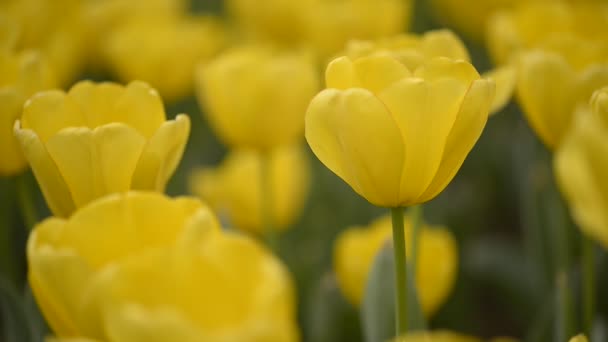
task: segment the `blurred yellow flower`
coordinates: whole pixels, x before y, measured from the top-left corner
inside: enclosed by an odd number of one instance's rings
[[[222,232],[212,212],[197,200],[190,198],[169,199],[161,194],[130,192],[107,196],[79,210],[69,219],[50,218],[37,225],[29,238],[27,250],[30,283],[35,297],[48,323],[59,338],[79,337],[108,342],[133,341],[187,341],[297,341],[294,295],[287,269],[273,256],[254,241],[243,236]]]
[[[86,32],[83,7],[83,0],[9,0],[0,4],[0,14],[12,19],[17,24],[19,31],[16,49],[38,49],[51,66],[55,77],[60,85],[70,85],[82,71],[86,61]]]
[[[532,48],[551,48],[544,45],[565,40],[579,40],[589,42],[584,46],[580,46],[580,51],[568,51],[573,55],[577,53],[589,54],[589,49],[602,50],[605,58],[608,47],[608,34],[605,29],[608,24],[608,4],[599,2],[577,0],[570,3],[562,1],[525,1],[511,10],[500,11],[488,21],[486,40],[490,54],[496,63],[503,64],[510,62],[511,58],[519,52]]]
[[[344,48],[345,44],[351,39],[374,39],[404,31],[409,25],[412,0],[303,0],[299,1],[287,0],[269,0],[261,2],[254,0],[229,0],[227,6],[229,11],[241,27],[243,32],[257,38],[287,45],[306,45],[314,49],[321,58],[326,58]]]
[[[315,155],[329,168],[372,204],[384,207],[403,207],[426,202],[440,193],[453,178],[484,128],[496,89],[493,81],[481,78],[473,66],[464,60],[454,60],[443,57],[430,59],[411,71],[397,59],[385,53],[359,58],[340,57],[331,62],[326,71],[326,83],[328,88],[319,93],[311,102],[306,114],[306,138]]]
[[[27,168],[27,162],[16,139],[12,133],[14,123],[21,114],[23,105],[26,99],[36,91],[50,88],[55,85],[48,65],[37,52],[27,51],[18,53],[8,50],[0,49],[0,172],[0,176],[8,176],[16,174]]]
[[[236,228],[257,234],[265,234],[261,216],[262,194],[261,183],[257,180],[261,178],[262,157],[257,151],[247,150],[234,150],[228,155],[221,165],[215,168],[207,168],[195,170],[190,179],[190,191],[207,201],[221,217],[224,213]],[[279,146],[271,154],[269,175],[272,187],[271,202],[273,207],[272,212],[273,227],[282,230],[288,228],[298,217],[302,211],[307,197],[310,181],[310,166],[305,152],[301,145]]]
[[[600,242],[603,247],[608,249],[608,200],[605,195],[608,191],[608,180],[604,177],[608,169],[608,88],[604,88],[593,94],[591,112],[582,110],[577,113],[575,121],[560,147],[556,151],[554,165],[559,185],[569,203],[575,221],[582,231],[587,235]]]
[[[430,0],[430,6],[433,15],[440,23],[456,30],[475,42],[479,43],[483,42],[485,30],[487,23],[495,12],[502,9],[515,7],[517,4],[531,0],[485,0],[481,1],[473,0]]]
[[[201,66],[197,71],[196,78],[198,89],[198,98],[212,127],[222,141],[232,147],[243,147],[259,149],[269,149],[279,145],[293,143],[301,139],[306,108],[311,99],[318,90],[319,84],[316,67],[309,56],[301,53],[277,51],[260,46],[247,46],[228,51],[206,65]]]
[[[392,342],[480,342],[484,341],[493,342],[516,342],[519,340],[508,337],[497,337],[489,339],[483,339],[454,332],[445,330],[437,330],[432,332],[426,331],[422,331],[412,332],[396,339]]]
[[[568,341],[571,342],[588,342],[588,341],[587,337],[583,334],[579,334],[579,335],[573,337]]]
[[[135,81],[125,87],[114,83],[95,84],[85,80],[73,86],[67,94],[58,90],[40,92],[26,102],[21,120],[15,122],[14,132],[40,186],[49,207],[55,216],[67,217],[76,209],[95,199],[110,193],[127,191],[131,189],[162,191],[180,161],[190,131],[190,122],[187,115],[178,115],[175,120],[166,121],[162,101],[157,92],[143,82]]]
[[[385,244],[391,242],[391,215],[379,218],[366,227],[351,227],[344,231],[338,236],[334,248],[334,268],[340,288],[347,299],[353,304],[359,306],[363,299],[368,276],[371,270],[376,256]],[[420,230],[416,271],[416,286],[422,309],[426,317],[434,314],[447,298],[454,285],[457,276],[458,256],[456,241],[449,230],[440,226],[423,225]],[[404,222],[407,250],[409,255],[412,246],[411,231],[412,227],[410,218],[406,216]]]
[[[554,43],[563,47],[559,53],[548,50],[536,50],[522,54],[518,60],[517,98],[530,125],[546,146],[551,149],[555,149],[560,143],[571,124],[573,114],[578,107],[587,105],[593,91],[608,84],[608,58],[602,64],[589,62],[585,68],[581,60],[588,59],[579,57],[583,54],[584,42],[565,39]]]
[[[409,69],[414,70],[427,60],[436,57],[447,57],[453,59],[460,59],[471,62],[467,48],[461,40],[450,30],[441,29],[427,32],[423,34],[402,34],[390,37],[381,38],[374,41],[353,40],[348,43],[345,50],[341,54],[353,59],[379,54],[388,54],[397,59]],[[511,66],[503,66],[482,74],[482,78],[492,78],[496,85],[496,92],[491,109],[492,113],[500,111],[511,99],[516,83],[516,69]]]
[[[137,79],[148,82],[157,89],[166,101],[172,102],[182,98],[192,93],[194,88],[193,74],[197,64],[207,60],[217,53],[224,43],[224,34],[219,21],[211,17],[182,17],[172,20],[148,20],[136,21],[126,24],[112,31],[106,39],[103,48],[103,54],[107,59],[110,67],[123,82],[127,82]]]

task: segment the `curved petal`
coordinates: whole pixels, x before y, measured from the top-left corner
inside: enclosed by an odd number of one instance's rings
[[[54,215],[60,217],[68,217],[75,209],[75,205],[70,191],[62,175],[51,157],[36,133],[29,129],[21,129],[20,125],[20,121],[15,121],[14,133],[19,142],[36,178],[47,204]]]
[[[31,129],[38,135],[43,142],[46,142],[49,138],[62,129],[66,127],[82,127],[87,126],[87,121],[82,115],[80,108],[73,101],[67,101],[65,93],[58,90],[51,90],[38,93],[27,100],[24,106],[21,122],[21,126],[25,129]]]
[[[483,74],[481,77],[491,79],[495,82],[496,88],[496,93],[491,108],[491,114],[494,114],[502,110],[510,101],[514,91],[517,80],[516,67],[509,65],[497,68]]]
[[[177,167],[181,159],[188,140],[190,129],[190,121],[188,116],[184,114],[179,114],[175,120],[168,121],[163,123],[158,130],[150,139],[144,147],[134,172],[131,185],[132,189],[143,190],[147,190],[164,191],[165,186]]]
[[[90,270],[84,261],[72,251],[57,245],[57,236],[65,226],[65,220],[51,218],[38,225],[33,232],[28,242],[27,252],[29,269],[29,279],[33,293],[47,321],[56,334],[63,337],[84,335],[78,324],[78,312],[82,293],[90,276]]]
[[[342,56],[331,61],[328,65],[325,71],[325,86],[328,88],[333,88],[343,90],[353,87],[361,87],[361,83],[358,79],[355,73],[353,62],[348,56]]]
[[[311,102],[305,118],[306,138],[315,155],[331,170],[351,186],[359,194],[375,205],[390,207],[400,205],[398,186],[402,168],[404,156],[402,139],[398,127],[383,103],[367,90],[356,88],[343,91],[327,89],[318,94]]]
[[[66,128],[50,138],[46,144],[47,149],[62,175],[72,194],[76,207],[81,207],[95,199],[111,193],[129,191],[131,184],[131,180],[146,140],[134,129],[121,123],[112,123],[92,130],[85,128]]]
[[[399,185],[400,189],[399,194],[400,205],[413,204],[429,185],[433,179],[440,165],[449,133],[457,117],[458,111],[469,86],[468,82],[449,78],[427,82],[417,78],[407,78],[393,85],[380,94],[380,98],[390,110],[398,124],[402,134],[405,147],[405,157]]]
[[[446,141],[440,165],[431,183],[419,199],[420,202],[425,202],[435,197],[443,190],[456,174],[468,154],[480,136],[487,121],[489,109],[491,105],[494,94],[494,85],[492,81],[484,79],[474,81],[463,101],[457,117],[451,129]]]
[[[559,55],[538,51],[522,55],[518,69],[517,93],[520,104],[529,123],[540,138],[550,149],[558,144],[570,123],[573,109],[571,92],[575,83],[575,72]]]
[[[119,114],[114,111],[114,106],[116,101],[124,91],[124,87],[116,83],[106,82],[96,84],[91,81],[81,81],[74,85],[67,94],[66,103],[71,103],[79,109],[82,116],[86,122],[86,127],[91,129],[113,122],[121,122]],[[62,127],[79,126],[83,125],[65,125]]]
[[[5,87],[0,90],[0,157],[0,176],[7,176],[19,173],[27,168],[27,163],[18,141],[12,131],[14,126],[15,120],[19,117],[24,99],[20,96],[14,88]]]
[[[154,135],[165,120],[165,113],[161,97],[156,90],[143,81],[133,81],[127,85],[122,93],[116,100],[115,107],[112,112],[105,115],[113,115],[115,122],[123,122],[137,129],[142,135],[148,139]]]

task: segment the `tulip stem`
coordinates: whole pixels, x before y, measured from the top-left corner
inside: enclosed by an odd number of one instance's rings
[[[594,318],[595,310],[595,284],[594,245],[592,240],[583,234],[581,241],[582,241],[582,273],[583,291],[582,295],[583,299],[583,311],[584,333],[591,339]]]
[[[271,151],[262,151],[261,154],[260,168],[261,202],[260,209],[261,207],[261,221],[265,240],[268,247],[272,250],[276,252],[278,245],[278,239],[277,232],[274,226],[273,217],[273,199],[271,167]]]
[[[27,176],[29,175],[25,173],[17,177],[17,198],[23,220],[24,224],[28,231],[32,229],[37,222],[37,215],[33,198],[32,189],[31,185]]]
[[[395,266],[395,295],[396,303],[395,307],[396,319],[396,330],[397,336],[400,336],[407,332],[407,274],[406,253],[406,249],[404,229],[404,221],[403,208],[391,208],[392,219],[393,239]]]
[[[415,285],[415,278],[417,266],[417,260],[418,254],[420,229],[422,225],[422,206],[420,205],[409,208],[412,227],[412,241],[411,248],[412,248],[410,256],[408,263],[410,268],[409,269],[410,277]]]

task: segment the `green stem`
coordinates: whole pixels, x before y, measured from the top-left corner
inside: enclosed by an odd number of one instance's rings
[[[29,182],[26,174],[23,174],[17,177],[17,197],[20,209],[21,214],[25,225],[28,230],[30,230],[34,227],[37,222],[37,215],[33,198],[32,189]]]
[[[422,205],[418,205],[410,208],[410,215],[412,230],[412,234],[411,236],[412,240],[410,257],[408,263],[410,267],[409,270],[410,276],[415,284],[415,278],[417,267],[417,261],[419,245],[419,237],[420,229],[422,225]]]
[[[570,318],[571,306],[570,292],[567,273],[559,270],[556,276],[556,308],[557,316],[555,322],[555,335],[554,337],[556,342],[568,341],[572,334],[569,329],[571,320]]]
[[[582,295],[583,299],[583,323],[584,333],[591,339],[595,310],[595,282],[594,247],[593,241],[586,236],[583,235],[581,240],[582,242],[582,273],[583,291]]]
[[[395,272],[396,324],[396,330],[397,336],[401,336],[407,332],[407,276],[406,253],[404,226],[403,208],[392,208],[391,211],[392,217],[393,239],[395,266]]]
[[[261,207],[261,216],[264,238],[268,247],[273,250],[276,251],[278,247],[278,239],[277,232],[274,226],[273,217],[273,199],[271,167],[271,151],[261,151],[260,174],[261,193],[262,195],[260,209]]]

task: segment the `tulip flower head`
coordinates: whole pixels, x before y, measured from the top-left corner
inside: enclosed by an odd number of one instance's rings
[[[385,216],[374,221],[368,227],[350,227],[338,236],[334,249],[334,268],[340,289],[347,299],[353,304],[359,306],[363,299],[364,293],[372,266],[377,255],[385,244],[391,240],[391,216]],[[458,257],[456,241],[448,229],[438,226],[423,226],[419,234],[419,243],[416,270],[416,287],[422,309],[426,316],[432,316],[447,298],[456,280]],[[412,239],[412,224],[410,218],[406,215],[405,222],[406,251],[411,251]]]
[[[15,122],[14,132],[34,173],[49,207],[55,216],[67,217],[76,209],[85,205],[95,199],[111,193],[127,191],[131,189],[162,191],[179,163],[189,134],[190,122],[187,115],[178,115],[175,120],[166,121],[162,100],[156,91],[143,82],[135,81],[126,86],[110,83],[97,84],[84,80],[72,87],[68,93],[57,90],[40,92],[26,102],[21,119]]]
[[[236,228],[256,234],[264,234],[263,220],[261,216],[261,209],[263,197],[261,183],[254,181],[261,178],[263,160],[258,152],[250,150],[235,150],[230,152],[220,166],[213,168],[206,168],[195,171],[192,175],[190,183],[191,192],[197,195],[210,204],[219,215],[225,214],[231,224]],[[271,152],[269,169],[272,188],[272,218],[273,226],[281,230],[288,228],[299,216],[303,209],[310,185],[310,166],[305,152],[300,144],[278,147]]]
[[[198,69],[196,76],[198,88],[198,98],[212,127],[221,140],[231,147],[243,147],[264,150],[280,145],[294,143],[300,139],[304,128],[304,117],[307,105],[318,89],[318,81],[317,72],[310,56],[295,52],[283,52],[260,46],[249,46],[234,49],[225,53]]]
[[[253,240],[234,234],[222,232],[212,212],[199,201],[192,198],[170,199],[160,194],[131,192],[126,194],[113,194],[98,200],[81,209],[68,219],[50,218],[35,227],[28,242],[29,280],[36,300],[52,330],[60,339],[79,338],[108,342],[139,341],[253,341],[284,342],[297,341],[292,283],[287,271],[280,261]]]
[[[340,57],[331,62],[326,71],[326,89],[320,92],[311,102],[305,117],[305,136],[315,155],[329,168],[372,204],[383,207],[404,207],[426,202],[438,195],[452,179],[479,137],[485,125],[494,98],[495,86],[491,79],[483,79],[471,64],[463,60],[454,60],[444,57],[434,58],[411,70],[390,54],[381,53],[359,58]]]
[[[591,103],[591,111],[581,111],[577,113],[574,123],[556,152],[554,165],[559,185],[570,206],[573,217],[576,223],[585,234],[598,241],[604,248],[608,249],[608,200],[605,195],[608,191],[608,183],[604,176],[608,169],[608,88],[604,88],[594,93]]]

